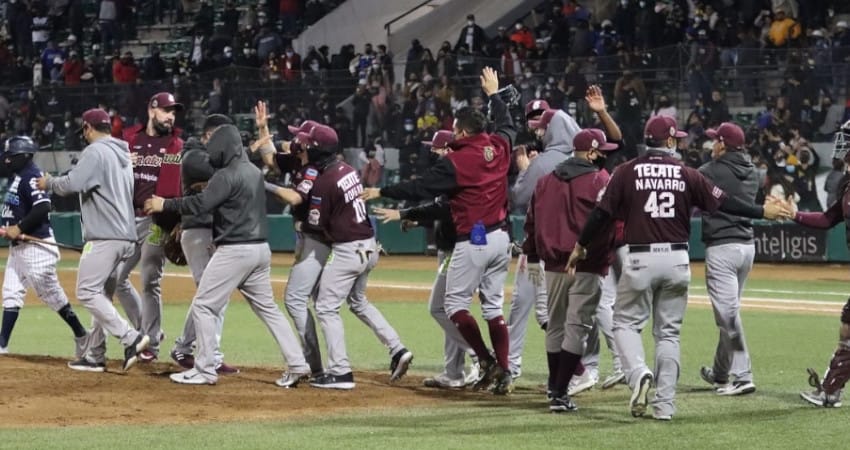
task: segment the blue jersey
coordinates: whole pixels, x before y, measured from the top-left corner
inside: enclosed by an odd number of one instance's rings
[[[40,169],[31,162],[9,181],[0,217],[5,227],[18,224],[32,209],[34,205],[50,201],[49,193],[39,190],[36,183],[41,174]],[[34,237],[41,238],[53,237],[49,219],[45,219],[27,234]]]

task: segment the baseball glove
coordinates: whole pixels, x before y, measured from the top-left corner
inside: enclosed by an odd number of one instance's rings
[[[184,266],[187,264],[187,260],[182,248],[180,240],[182,226],[177,225],[170,233],[168,233],[162,243],[163,251],[167,259],[172,263],[179,266]]]

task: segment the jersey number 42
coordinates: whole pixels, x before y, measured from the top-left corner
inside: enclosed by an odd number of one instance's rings
[[[675,217],[675,198],[673,193],[669,192],[659,192],[652,191],[649,196],[644,206],[644,212],[649,213],[652,218],[671,218]]]

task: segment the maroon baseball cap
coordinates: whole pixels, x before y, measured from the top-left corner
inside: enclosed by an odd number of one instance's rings
[[[290,125],[288,126],[289,132],[296,136],[299,132],[303,132],[309,134],[314,127],[321,124],[315,121],[311,120],[304,121],[297,127]]]
[[[443,148],[448,147],[448,144],[454,140],[454,135],[451,131],[445,130],[438,130],[433,136],[431,141],[422,141],[422,144],[436,148]]]
[[[176,102],[174,95],[168,92],[160,92],[151,97],[149,104],[149,108],[164,108],[173,107],[178,110],[183,110],[184,106],[180,103]]]
[[[679,130],[675,119],[667,116],[656,116],[649,119],[650,120],[646,123],[644,136],[655,141],[664,141],[670,137],[679,138],[683,138],[688,136],[688,134]]]
[[[327,125],[318,124],[313,127],[310,133],[310,137],[318,147],[335,147],[339,144],[338,136],[335,130]]]
[[[617,144],[608,142],[605,134],[602,130],[593,128],[581,130],[574,138],[573,143],[575,151],[589,151],[595,149],[601,151],[611,151],[618,148]]]
[[[98,108],[94,108],[86,111],[82,114],[82,120],[83,124],[88,124],[93,126],[100,124],[111,124],[111,120],[108,113],[102,109]],[[82,127],[77,132],[82,132]]]
[[[303,150],[313,145],[313,141],[309,134],[304,132],[298,132],[295,137],[290,144],[290,149],[292,153],[299,153]]]
[[[528,120],[528,127],[532,129],[547,129],[549,124],[554,116],[557,110],[548,109],[542,113],[539,119],[535,120]]]
[[[742,129],[736,124],[729,122],[725,122],[720,124],[716,129],[708,129],[705,133],[710,139],[722,141],[727,147],[734,148],[742,148],[745,144],[745,135]]]
[[[527,118],[530,115],[550,109],[548,102],[545,100],[540,99],[536,99],[527,103],[525,107],[525,113]]]

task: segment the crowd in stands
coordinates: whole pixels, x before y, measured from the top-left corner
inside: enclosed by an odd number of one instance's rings
[[[749,124],[750,150],[771,189],[798,196],[802,208],[809,208],[818,160],[809,142],[830,139],[838,124],[846,120],[850,74],[850,26],[839,17],[850,13],[850,3],[839,0],[620,0],[610,17],[597,17],[578,0],[546,0],[511,27],[491,27],[470,16],[456,37],[431,50],[415,39],[404,53],[392,55],[385,45],[349,44],[335,52],[318,43],[299,55],[290,44],[293,37],[341,2],[317,0],[291,0],[247,2],[99,0],[89,16],[83,13],[85,0],[8,0],[2,10],[4,25],[0,32],[0,134],[26,133],[45,146],[59,140],[64,148],[75,149],[74,117],[97,100],[113,113],[115,131],[145,117],[145,98],[162,88],[175,92],[181,102],[198,106],[202,113],[244,114],[258,97],[270,100],[280,138],[289,138],[285,127],[310,117],[334,125],[345,147],[365,147],[362,165],[369,185],[385,181],[383,148],[400,148],[399,180],[418,176],[432,158],[420,145],[438,129],[450,128],[453,112],[462,106],[487,107],[476,84],[482,65],[496,66],[505,80],[515,84],[525,102],[539,97],[575,116],[584,125],[591,117],[582,101],[587,85],[600,84],[629,145],[642,144],[642,124],[650,114],[676,116],[690,134],[682,144],[683,160],[696,167],[710,158],[704,130],[732,118]],[[151,44],[146,55],[135,55],[123,48],[143,17],[184,25],[186,48],[165,55],[162,44]],[[762,107],[762,112],[733,116],[732,96],[737,106]],[[180,119],[188,134],[195,130],[191,112]]]

